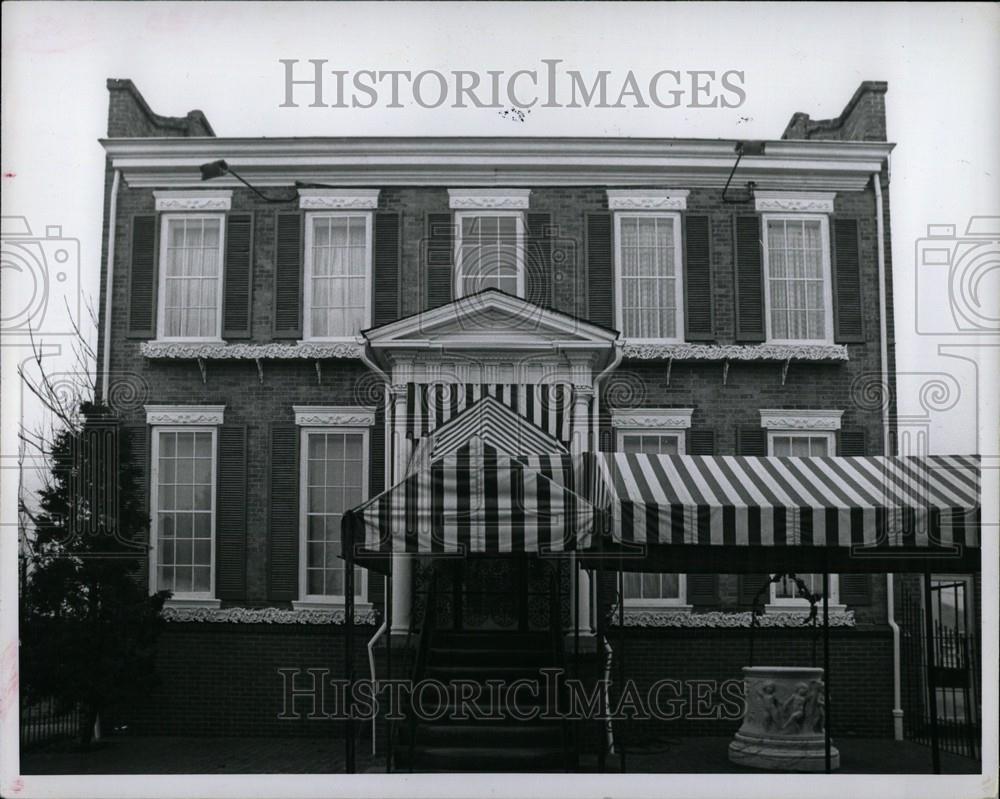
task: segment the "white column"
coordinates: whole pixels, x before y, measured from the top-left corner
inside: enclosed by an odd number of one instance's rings
[[[589,410],[594,388],[589,385],[574,385],[574,397],[571,446],[573,454],[579,454],[589,449],[590,423]],[[579,571],[579,590],[573,598],[573,622],[580,635],[593,635],[594,631],[591,622],[591,600],[592,592],[589,574],[583,570]],[[575,553],[570,558],[571,575],[575,575],[577,568],[577,559]],[[571,592],[577,582],[571,578]]]
[[[408,555],[392,554],[392,620],[391,633],[405,633],[409,630],[412,595],[412,560]],[[401,479],[404,473],[410,453],[410,443],[406,437],[407,410],[406,401],[406,385],[392,385],[393,409],[393,445],[394,458],[391,484],[393,485]]]

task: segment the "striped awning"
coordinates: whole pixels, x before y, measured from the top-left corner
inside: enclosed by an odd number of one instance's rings
[[[956,570],[978,568],[980,537],[979,460],[977,456],[879,457],[762,457],[686,456],[612,453],[598,455],[604,478],[612,489],[611,538],[629,557],[633,568],[672,568],[678,571],[749,571],[752,564],[776,569],[786,564],[798,570],[883,571],[925,570],[933,558],[935,570],[950,566]]]
[[[474,453],[468,451],[435,459],[425,466],[411,469],[402,481],[344,516],[344,534],[352,537],[356,560],[375,569],[393,553],[428,554],[502,554],[526,552],[552,553],[590,548],[600,516],[594,506],[574,490],[578,474],[589,473],[579,457],[564,455],[509,456],[488,448]]]

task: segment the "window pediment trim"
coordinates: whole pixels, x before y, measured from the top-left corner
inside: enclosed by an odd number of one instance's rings
[[[303,210],[334,210],[338,209],[355,210],[373,210],[377,208],[380,193],[379,189],[304,189],[299,189],[299,208]]]
[[[231,207],[232,190],[215,190],[189,191],[154,191],[155,209],[159,212],[188,211],[229,211]]]
[[[761,427],[770,430],[797,430],[820,431],[835,431],[841,429],[842,410],[794,410],[760,409]]]
[[[294,405],[293,409],[295,413],[296,425],[303,427],[372,427],[375,423],[375,408],[360,406],[312,406]]]
[[[834,213],[834,200],[837,193],[831,192],[793,192],[755,191],[755,210],[759,212],[782,212],[808,212],[830,214]]]
[[[690,428],[693,408],[675,409],[625,409],[612,411],[612,427],[618,429],[678,430]]]
[[[225,405],[145,405],[146,417],[146,423],[150,425],[212,425],[219,426],[223,424]]]
[[[689,190],[636,189],[634,190],[607,190],[608,206],[610,211],[651,210],[681,211],[686,209]]]
[[[530,189],[449,189],[449,207],[453,210],[525,210],[529,208]]]

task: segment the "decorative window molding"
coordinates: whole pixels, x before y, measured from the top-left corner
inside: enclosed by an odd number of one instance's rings
[[[156,211],[231,211],[232,190],[215,190],[189,191],[153,191]]]
[[[375,425],[375,409],[361,406],[312,406],[294,405],[293,409],[295,413],[296,425],[304,427],[370,427]]]
[[[292,610],[272,607],[262,608],[216,608],[192,606],[183,607],[175,606],[165,606],[161,613],[161,617],[168,622],[192,622],[254,624],[324,624],[343,625],[346,620],[346,610],[342,607],[310,607]],[[372,625],[377,622],[378,612],[370,606],[355,608],[354,624]]]
[[[331,342],[306,342],[295,344],[272,343],[266,344],[239,344],[144,341],[140,347],[141,354],[146,358],[160,360],[280,360],[300,359],[307,360],[340,359],[361,359],[364,345],[357,341]]]
[[[814,361],[845,362],[849,360],[847,346],[842,344],[801,344],[719,345],[680,343],[626,343],[623,347],[624,359],[647,360],[709,361]]]
[[[770,430],[798,430],[821,431],[835,431],[841,429],[842,410],[800,410],[760,409],[761,427]]]
[[[525,210],[529,208],[530,189],[449,189],[449,208],[455,210],[486,210],[493,209],[516,210]]]
[[[612,428],[639,428],[645,430],[683,430],[691,427],[693,408],[667,409],[642,408],[640,409],[612,410]]]
[[[834,210],[834,199],[837,193],[831,192],[791,192],[755,191],[755,208],[756,212],[772,211],[808,212],[832,214]]]
[[[718,628],[750,628],[752,612],[734,612],[714,611],[702,613],[694,613],[681,608],[625,608],[624,621],[626,627]],[[804,624],[804,615],[802,611],[786,608],[776,611],[768,611],[758,617],[759,627],[811,629],[811,625]],[[854,611],[831,608],[829,614],[829,627],[856,627]],[[612,625],[618,625],[617,614],[612,620]]]
[[[180,425],[221,426],[223,422],[225,405],[145,405],[146,417],[146,423],[150,425]]]
[[[625,210],[671,210],[682,211],[686,209],[689,190],[639,189],[633,190],[607,190],[608,206],[610,211]]]
[[[323,210],[346,209],[351,210],[366,209],[371,210],[377,208],[380,190],[376,189],[308,189],[304,188],[298,190],[299,198],[299,208],[305,210]]]

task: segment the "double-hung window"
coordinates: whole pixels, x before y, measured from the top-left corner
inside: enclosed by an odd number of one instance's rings
[[[177,213],[161,215],[158,338],[168,340],[220,340],[222,328],[223,266],[225,214]]]
[[[803,214],[763,214],[766,324],[768,340],[779,343],[832,342],[833,332],[829,224],[827,215]]]
[[[634,213],[618,212],[615,216],[615,237],[616,247],[615,268],[618,326],[625,338],[634,340],[679,341],[683,336],[683,266],[680,229],[680,215],[675,213],[641,212]]]
[[[489,288],[494,288],[515,296],[523,297],[525,292],[524,263],[524,221],[520,211],[470,211],[456,213],[457,238],[456,243],[456,297],[468,296]]]
[[[331,211],[307,213],[305,230],[304,321],[304,339],[321,340],[353,339],[359,331],[369,326],[371,318],[370,295],[372,248],[372,214],[367,212]]]

